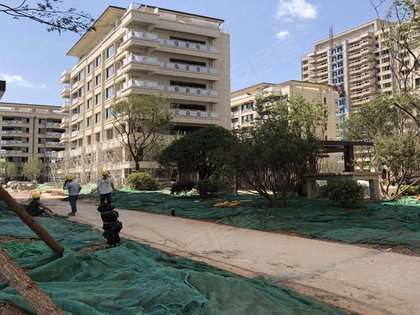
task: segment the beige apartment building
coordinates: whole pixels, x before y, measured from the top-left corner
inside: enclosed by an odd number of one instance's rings
[[[188,131],[205,126],[218,125],[230,129],[230,38],[228,33],[221,28],[223,20],[209,17],[144,5],[131,4],[127,9],[111,6],[94,23],[96,30],[87,32],[68,52],[69,56],[78,57],[78,62],[72,69],[62,73],[61,82],[67,84],[60,95],[68,100],[61,110],[68,115],[61,125],[68,129],[61,142],[66,144],[66,151],[60,156],[66,161],[63,172],[75,174],[83,181],[95,180],[103,169],[110,169],[114,178],[124,179],[133,167],[131,157],[118,140],[113,121],[111,106],[117,98],[135,94],[160,94],[170,98],[173,107],[175,131]],[[153,161],[143,161],[140,168],[145,169],[155,166]]]
[[[64,145],[59,141],[64,130],[60,127],[63,115],[60,110],[60,107],[54,106],[27,104],[12,103],[0,102],[0,159],[9,161],[16,164],[18,171],[18,179],[24,179],[21,170],[22,166],[31,156],[35,156],[41,159],[44,163],[43,177],[39,179],[42,181],[49,181],[54,179],[56,165],[58,152],[64,150]]]
[[[322,140],[335,140],[339,137],[338,128],[338,122],[336,112],[336,102],[339,97],[337,91],[332,87],[326,84],[312,83],[292,80],[280,84],[268,83],[262,83],[239,90],[231,94],[231,121],[233,129],[252,125],[253,121],[258,117],[257,112],[253,109],[253,105],[257,96],[263,94],[273,95],[281,97],[290,97],[301,96],[309,101],[319,101],[325,104],[328,112],[328,116],[325,133]]]
[[[313,51],[301,60],[302,81],[334,85],[340,93],[340,97],[337,101],[337,108],[339,117],[346,119],[351,112],[356,110],[365,103],[373,98],[379,93],[386,93],[392,95],[398,91],[398,86],[396,79],[391,70],[390,52],[382,31],[385,22],[377,19],[335,35],[331,33],[330,37],[315,43]],[[413,63],[409,55],[399,56],[404,62]],[[420,81],[419,77],[412,77],[412,84],[420,87]],[[412,34],[418,37],[419,34]]]

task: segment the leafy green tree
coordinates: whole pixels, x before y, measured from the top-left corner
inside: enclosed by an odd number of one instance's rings
[[[390,68],[395,79],[398,88],[397,91],[402,98],[393,98],[394,106],[398,107],[402,113],[410,117],[420,128],[420,119],[419,115],[420,109],[420,98],[419,89],[420,85],[416,83],[415,78],[420,78],[420,69],[419,65],[420,61],[420,38],[418,35],[420,31],[420,2],[417,0],[370,0],[377,13],[378,18],[386,21],[382,27],[382,33],[390,60]],[[381,17],[381,13],[385,8],[385,15]]]
[[[3,13],[15,19],[28,19],[43,24],[47,26],[47,31],[57,31],[60,33],[64,31],[68,31],[81,34],[91,29],[94,19],[89,14],[82,11],[79,11],[75,8],[62,9],[60,5],[58,5],[64,1],[58,0],[39,0],[38,2],[31,4],[30,1],[24,0],[14,4],[0,3],[0,13]]]
[[[240,141],[234,152],[232,162],[232,166],[245,184],[255,190],[262,196],[267,199],[271,207],[279,206],[278,200],[281,199],[281,206],[285,207],[287,205],[288,195],[301,181],[304,174],[309,172],[310,165],[310,161],[316,158],[319,148],[318,142],[300,138],[299,136],[289,131],[285,125],[273,120],[267,119],[264,123],[260,123],[252,128],[239,130],[238,134]]]
[[[22,171],[24,175],[28,178],[33,179],[31,180],[36,181],[40,176],[44,167],[44,165],[42,161],[38,158],[34,156],[33,156],[28,159],[28,160],[23,166]]]
[[[385,178],[381,183],[382,192],[388,196],[390,183],[394,181],[397,183],[397,193],[405,176],[420,168],[418,157],[420,148],[419,137],[420,129],[415,122],[398,107],[395,104],[394,98],[384,95],[367,104],[357,112],[351,115],[344,125],[344,133],[347,139],[352,140],[366,140],[374,142],[374,148],[362,148],[362,157],[366,157],[362,161],[365,165],[367,169],[373,169],[384,172]],[[401,96],[397,96],[402,107],[407,101]],[[355,163],[360,163],[360,159],[356,159]]]
[[[0,175],[5,178],[13,179],[17,174],[17,171],[16,164],[12,162],[8,161],[4,161],[0,162]]]
[[[180,172],[188,172],[197,173],[200,180],[205,180],[217,173],[220,174],[228,171],[226,169],[227,162],[230,156],[229,153],[232,149],[236,139],[229,131],[221,127],[215,127],[213,126],[200,129],[194,132],[185,135],[174,141],[167,147],[163,150],[158,160],[162,165],[167,166],[174,162]]]
[[[140,171],[140,163],[145,157],[154,155],[162,146],[165,135],[169,134],[169,131],[172,125],[171,122],[173,116],[169,99],[162,96],[154,95],[131,95],[126,98],[118,100],[112,107],[112,112],[114,119],[114,125],[119,135],[119,139],[122,143],[129,151],[135,163],[135,170]]]

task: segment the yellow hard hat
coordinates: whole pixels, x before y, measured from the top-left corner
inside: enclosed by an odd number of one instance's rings
[[[39,199],[41,196],[41,192],[40,191],[36,191],[32,193],[32,198],[35,199]]]
[[[109,175],[109,172],[107,170],[103,170],[105,171],[102,171],[102,175],[105,176],[105,175]]]
[[[67,180],[71,180],[74,179],[74,176],[72,175],[68,175],[64,178]]]

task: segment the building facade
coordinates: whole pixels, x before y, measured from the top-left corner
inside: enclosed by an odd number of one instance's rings
[[[23,179],[23,175],[21,169],[24,163],[32,156],[40,158],[44,164],[43,176],[40,180],[47,181],[54,180],[58,152],[64,150],[64,144],[59,142],[64,131],[61,127],[61,122],[64,115],[60,112],[60,107],[54,106],[12,103],[0,102],[0,160],[14,162],[17,167],[18,179]]]
[[[338,121],[336,113],[336,103],[339,97],[338,92],[331,86],[324,84],[312,83],[292,80],[280,84],[266,83],[262,83],[236,91],[231,94],[231,121],[233,129],[250,126],[258,116],[253,107],[256,97],[262,93],[277,96],[290,97],[301,96],[309,101],[318,101],[324,104],[328,112],[328,116],[323,140],[336,140],[339,138],[338,127]]]
[[[70,50],[68,55],[79,58],[77,64],[70,70],[63,72],[61,82],[67,84],[60,95],[68,100],[61,111],[68,114],[61,125],[68,129],[61,142],[66,143],[66,150],[61,156],[67,163],[63,171],[77,175],[86,182],[97,178],[102,169],[109,169],[115,178],[125,178],[133,167],[130,155],[117,138],[111,108],[117,98],[135,94],[159,94],[169,98],[173,107],[175,131],[188,131],[205,126],[218,125],[230,129],[230,111],[229,106],[230,84],[230,43],[229,34],[220,28],[223,20],[144,5],[130,5],[127,9],[118,7],[108,7],[94,24],[96,31],[88,31]],[[153,167],[153,161],[143,161],[140,165],[142,169]]]
[[[302,81],[329,84],[335,86],[341,97],[337,100],[337,111],[339,117],[346,119],[352,111],[356,111],[360,106],[376,97],[380,93],[392,95],[399,92],[398,79],[392,72],[392,62],[398,59],[404,63],[413,64],[414,60],[411,55],[396,51],[397,57],[393,59],[385,37],[383,31],[389,25],[380,20],[375,20],[335,35],[331,32],[330,37],[315,43],[313,51],[301,60]],[[419,76],[414,76],[410,81],[414,88],[418,88],[420,84]],[[411,47],[418,51],[418,38],[420,34],[412,34],[417,47]]]

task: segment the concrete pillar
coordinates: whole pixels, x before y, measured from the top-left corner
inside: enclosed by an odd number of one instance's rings
[[[307,181],[307,198],[310,199],[316,199],[318,196],[318,191],[316,185],[316,181],[313,179],[308,178]]]
[[[380,189],[379,187],[379,183],[378,179],[371,179],[373,180],[369,180],[369,187],[370,199],[375,200],[380,200],[381,198]]]

